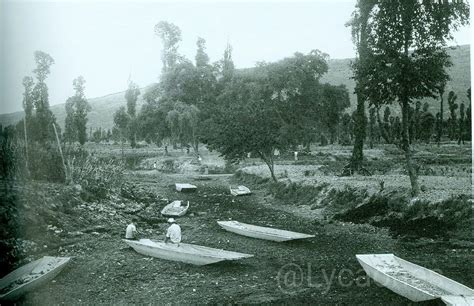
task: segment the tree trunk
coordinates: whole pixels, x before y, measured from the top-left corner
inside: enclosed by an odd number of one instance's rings
[[[407,94],[407,86],[412,86],[412,84],[407,84],[406,82],[401,85],[405,88],[402,88],[402,93],[400,99],[400,103],[402,110],[402,134],[401,147],[404,152],[406,163],[406,169],[408,173],[410,179],[411,187],[411,193],[413,197],[417,197],[419,193],[418,176],[417,171],[413,162],[412,157],[412,153],[410,147],[410,141],[408,131],[410,123],[409,113],[410,109],[409,100]],[[406,59],[405,63],[409,64],[408,42],[405,40],[404,53],[403,55]]]
[[[272,155],[273,150],[271,150],[271,153],[267,156],[264,154],[260,152],[258,153],[261,159],[265,162],[268,167],[270,171],[271,177],[274,182],[278,182],[274,172],[274,163]]]
[[[385,127],[385,124],[381,121],[379,111],[380,107],[377,107],[376,111],[377,121],[380,133],[380,134],[387,144],[391,144],[392,142],[389,136]]]
[[[438,146],[440,146],[441,139],[443,134],[443,121],[444,103],[444,96],[443,98],[444,92],[444,88],[441,92],[440,90],[440,120],[439,131],[438,142]]]

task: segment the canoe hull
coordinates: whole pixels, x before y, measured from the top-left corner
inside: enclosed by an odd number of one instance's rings
[[[239,187],[235,188],[230,187],[230,193],[234,196],[239,196],[250,195],[251,193],[250,189],[244,186],[237,186]]]
[[[441,275],[433,271],[404,260],[391,254],[366,254],[364,255],[356,255],[356,257],[368,276],[378,283],[396,293],[412,301],[417,302],[431,300],[439,298],[443,295],[449,294],[458,295],[462,294],[469,295],[474,295],[474,290]]]
[[[0,300],[4,300],[13,301],[19,299],[23,295],[28,292],[33,290],[50,281],[56,277],[64,268],[68,263],[71,259],[68,257],[57,257],[45,256],[40,259],[19,268],[10,273],[0,280],[0,288],[4,288],[14,281],[25,275],[29,274],[35,269],[37,269],[38,265],[45,264],[52,260],[58,260],[56,266],[44,274],[26,283],[19,286],[4,294],[0,295]]]
[[[175,186],[176,190],[179,192],[192,192],[196,191],[197,187],[197,186],[190,184],[185,183],[185,184],[176,183]]]
[[[182,244],[178,245],[174,244],[166,244],[162,242],[157,242],[146,239],[142,239],[138,241],[130,240],[123,240],[138,253],[149,256],[172,261],[176,261],[199,266],[211,264],[227,260],[235,260],[252,257],[253,255],[227,251],[188,244]]]
[[[315,236],[306,234],[277,229],[266,227],[257,226],[243,223],[236,221],[216,221],[224,230],[248,237],[259,239],[268,240],[277,242],[281,242],[299,239],[313,238]]]
[[[459,296],[448,295],[450,296],[442,296],[441,299],[446,305],[451,306],[470,306],[474,305],[474,295],[470,296],[463,296],[457,295]]]
[[[163,216],[170,217],[179,217],[184,216],[187,212],[189,208],[189,200],[186,206],[179,207],[182,209],[179,209],[173,206],[176,201],[167,205],[162,209],[161,213]]]

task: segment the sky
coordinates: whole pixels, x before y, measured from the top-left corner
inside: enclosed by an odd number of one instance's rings
[[[268,0],[253,1],[245,0],[155,1],[147,0],[129,1],[125,0],[111,1],[76,0],[48,1],[0,0],[0,113],[8,113],[22,110],[23,77],[31,74],[34,67],[34,51],[39,50],[49,53],[55,61],[47,81],[50,97],[50,104],[64,103],[73,93],[72,80],[82,74],[86,81],[86,97],[91,98],[126,90],[129,78],[142,87],[158,81],[161,68],[161,42],[154,32],[154,25],[161,21],[171,22],[181,28],[182,36],[179,52],[190,59],[194,59],[197,38],[202,36],[206,41],[208,54],[212,62],[221,59],[227,42],[233,46],[233,59],[237,68],[253,67],[259,61],[271,62],[290,56],[295,52],[306,53],[316,48],[335,58],[353,58],[355,54],[349,27],[344,26],[351,16],[356,0],[332,0],[294,1]],[[455,34],[455,40],[452,44],[469,44],[471,37],[470,28],[464,28]]]

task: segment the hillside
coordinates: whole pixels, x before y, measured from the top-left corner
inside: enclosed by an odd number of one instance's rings
[[[447,84],[445,95],[445,114],[444,118],[447,118],[449,112],[446,101],[448,92],[452,90],[457,94],[458,98],[457,103],[467,103],[466,91],[471,86],[470,71],[470,45],[464,45],[448,50],[448,53],[451,57],[453,65],[448,70],[451,79]],[[353,79],[351,79],[352,73],[350,66],[352,59],[334,59],[329,61],[329,68],[328,73],[323,76],[322,81],[334,85],[344,84],[349,89],[351,104],[351,110],[354,110],[356,106],[356,96],[354,93],[355,83]],[[439,100],[428,98],[421,100],[429,103],[431,112],[436,113],[439,108]],[[399,112],[399,107],[394,107],[395,112]]]
[[[454,90],[458,96],[458,103],[467,102],[466,91],[470,86],[470,45],[465,45],[449,50],[453,65],[448,71],[452,79],[447,84],[446,97],[449,90]],[[90,99],[89,100],[92,109],[89,115],[89,119],[88,126],[94,128],[100,127],[105,128],[112,128],[113,124],[113,113],[121,106],[126,106],[124,91],[104,96]],[[354,93],[355,81],[351,79],[352,73],[350,66],[352,59],[331,59],[329,62],[329,69],[327,74],[322,78],[322,82],[326,82],[335,85],[345,84],[350,92],[351,109],[355,109],[356,101],[356,97]],[[16,112],[8,114],[0,114],[0,123],[4,126],[16,123],[23,117],[23,112]],[[63,127],[65,116],[65,111],[64,104],[56,104],[50,108],[55,115],[59,124]],[[425,99],[431,106],[431,110],[434,114],[439,107],[439,101],[434,99]],[[138,101],[138,109],[144,103],[140,95]],[[146,92],[149,86],[140,89],[142,93]],[[445,119],[448,115],[448,108],[446,104],[445,111]],[[393,110],[398,113],[398,106]]]

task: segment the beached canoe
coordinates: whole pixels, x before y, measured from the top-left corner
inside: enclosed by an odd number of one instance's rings
[[[178,244],[166,243],[159,241],[153,241],[149,239],[131,240],[124,239],[125,242],[137,252],[144,255],[155,257],[167,260],[182,262],[195,265],[205,265],[230,260],[236,260],[253,257],[253,255],[229,251],[190,244],[182,243]]]
[[[196,186],[191,184],[185,183],[176,183],[175,186],[177,191],[182,192],[192,192],[196,190],[197,188]]]
[[[235,196],[239,196],[246,195],[252,194],[251,193],[250,189],[245,186],[241,185],[236,188],[234,188],[230,187],[230,193]]]
[[[173,201],[173,202],[167,205],[162,209],[161,213],[163,216],[174,217],[178,217],[182,216],[186,214],[189,208],[189,202],[188,200],[186,205],[181,201]]]
[[[244,223],[236,221],[216,221],[220,226],[226,230],[234,233],[249,237],[274,241],[280,242],[285,241],[299,239],[311,238],[316,236],[301,233],[259,226]]]
[[[452,295],[448,295],[450,296],[441,296],[441,299],[446,305],[451,306],[470,306],[474,305],[474,295],[468,296],[456,295],[458,296]]]
[[[0,300],[8,300],[12,301],[17,299],[27,292],[32,290],[41,285],[53,279],[66,265],[70,259],[69,257],[57,257],[45,256],[42,258],[27,264],[13,271],[1,279],[0,280]]]
[[[452,295],[458,296],[460,295],[469,296],[474,295],[474,290],[457,282],[426,268],[417,265],[390,254],[366,254],[355,256],[365,271],[367,275],[373,279],[378,283],[386,287],[394,292],[407,298],[412,301],[417,302],[436,299],[443,296]]]

